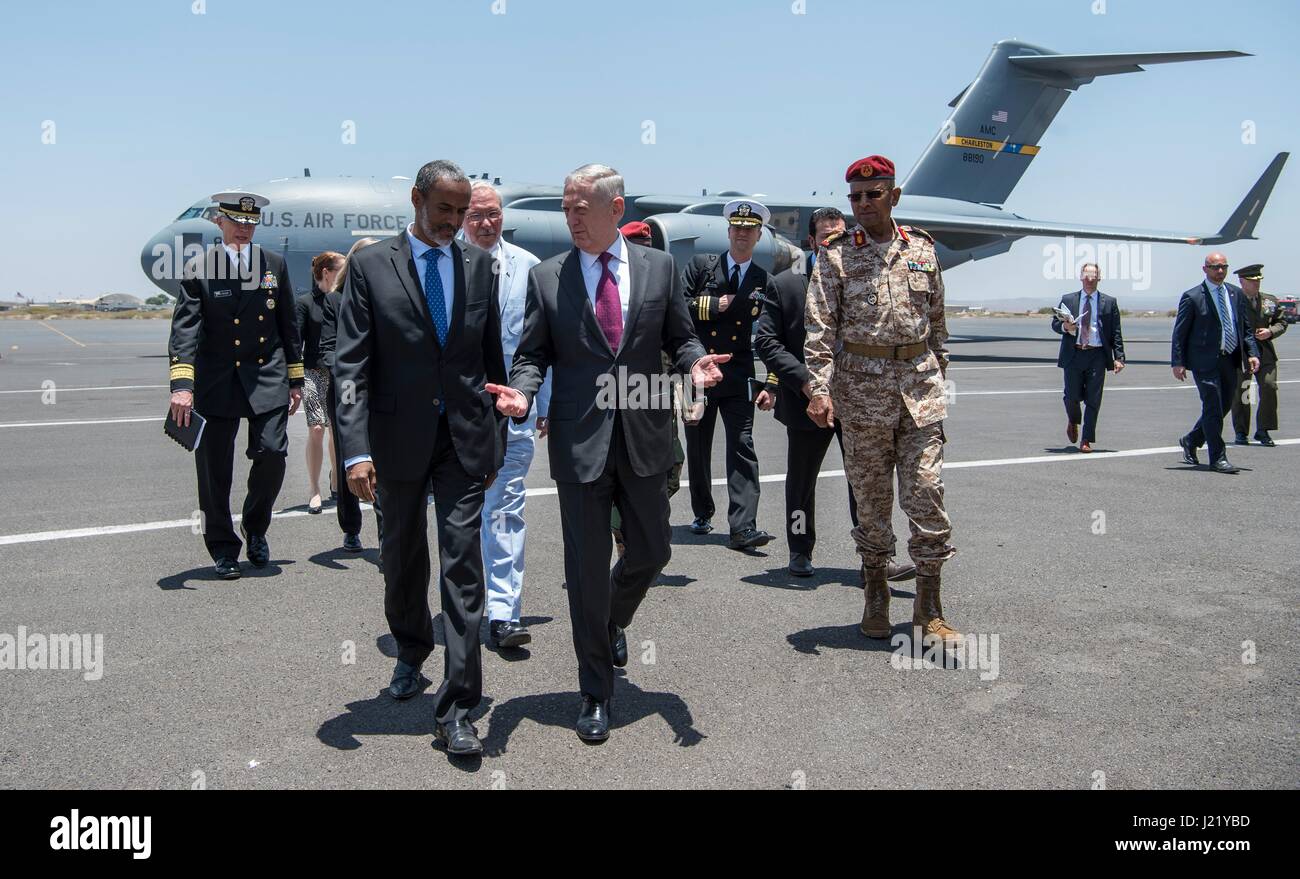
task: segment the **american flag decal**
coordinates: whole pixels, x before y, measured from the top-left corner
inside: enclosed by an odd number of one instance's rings
[[[1008,111],[1004,110],[998,110],[992,114],[992,122],[1005,123],[1008,121]]]

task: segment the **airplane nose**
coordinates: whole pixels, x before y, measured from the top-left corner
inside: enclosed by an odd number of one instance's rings
[[[201,219],[189,219],[175,222],[165,227],[153,236],[144,246],[140,256],[142,269],[152,282],[162,290],[172,296],[177,296],[185,262],[201,252],[218,237],[219,231],[210,221]]]

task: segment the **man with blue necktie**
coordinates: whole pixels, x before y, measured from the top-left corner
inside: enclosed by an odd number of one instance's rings
[[[1100,269],[1096,263],[1085,263],[1081,269],[1081,291],[1063,295],[1060,306],[1077,318],[1074,322],[1063,321],[1060,316],[1053,316],[1052,329],[1062,336],[1057,365],[1064,370],[1064,401],[1067,412],[1067,437],[1071,443],[1079,442],[1079,452],[1090,453],[1096,440],[1096,429],[1107,369],[1118,374],[1124,367],[1124,351],[1119,307],[1114,298],[1099,291]]]
[[[482,674],[479,632],[486,599],[480,529],[485,492],[504,463],[505,423],[495,412],[486,383],[505,381],[497,279],[491,255],[473,244],[454,241],[471,201],[471,183],[456,164],[438,159],[420,168],[411,193],[415,221],[391,240],[359,250],[350,257],[338,321],[334,377],[351,392],[350,402],[341,399],[337,408],[340,445],[350,490],[360,499],[374,504],[377,489],[384,516],[382,547],[386,618],[398,647],[398,660],[388,693],[397,700],[409,699],[422,689],[421,666],[436,646],[428,599],[431,566],[427,529],[427,496],[431,487],[435,507],[445,654],[443,680],[436,697],[435,744],[453,755],[479,755],[483,749],[468,715],[481,701]]]
[[[1222,421],[1231,404],[1237,385],[1238,366],[1253,374],[1259,370],[1259,353],[1249,312],[1244,308],[1241,288],[1225,283],[1228,269],[1227,257],[1216,251],[1207,257],[1203,267],[1205,281],[1181,295],[1173,330],[1171,364],[1174,378],[1184,381],[1189,367],[1192,372],[1202,404],[1201,417],[1189,433],[1179,440],[1184,462],[1192,466],[1200,466],[1196,451],[1202,444],[1208,444],[1211,470],[1231,474],[1239,471],[1227,459],[1222,433]]]

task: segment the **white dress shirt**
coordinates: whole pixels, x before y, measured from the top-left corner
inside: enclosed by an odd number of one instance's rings
[[[1089,325],[1085,327],[1079,327],[1079,344],[1088,347],[1101,347],[1099,319],[1100,296],[1099,291],[1095,291],[1091,294],[1081,290],[1079,309],[1079,314],[1081,318],[1084,308],[1084,302],[1088,302],[1089,316]]]
[[[730,279],[732,269],[737,266],[739,267],[739,276],[737,286],[738,291],[743,284],[744,279],[752,262],[752,258],[742,263],[736,263],[729,252],[725,256],[727,278]]]
[[[249,260],[251,256],[251,242],[238,249],[223,242],[223,247],[227,254],[231,262],[244,272],[249,271]]]
[[[631,290],[630,270],[627,258],[628,243],[620,233],[606,251],[614,255],[614,259],[610,261],[610,269],[617,281],[621,307],[622,324],[626,326]],[[592,255],[580,250],[579,255],[582,272],[588,298],[594,309],[599,282],[602,274],[602,267],[598,255]]]
[[[454,282],[453,253],[450,242],[437,248],[444,256],[438,260],[437,267],[443,287],[447,326],[452,327],[453,303],[455,293]],[[417,238],[413,231],[413,224],[408,224],[406,232],[410,245],[413,259],[418,273],[422,295],[425,288],[425,278],[428,266],[424,254],[434,248]]]

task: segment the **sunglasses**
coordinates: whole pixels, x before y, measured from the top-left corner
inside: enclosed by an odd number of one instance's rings
[[[849,202],[855,204],[864,198],[871,200],[878,200],[890,194],[892,190],[884,189],[886,190],[869,190],[849,193],[848,198]]]
[[[1205,264],[1205,268],[1216,270],[1225,270],[1228,268],[1228,264],[1209,264]]]

